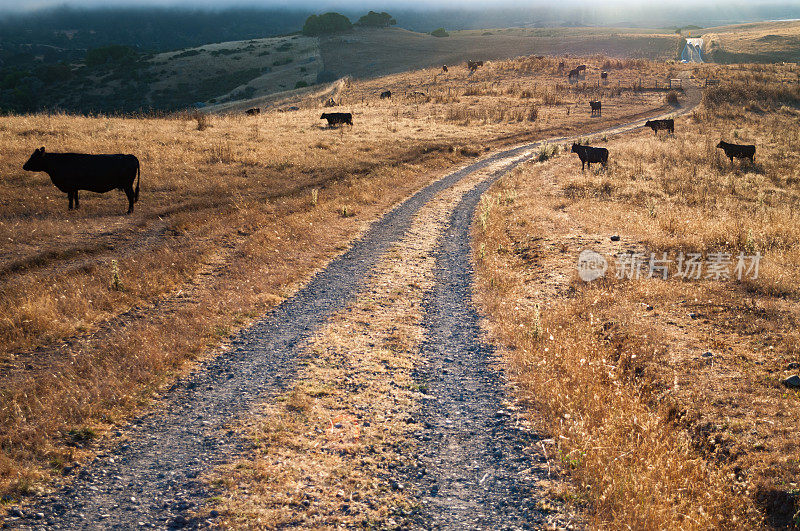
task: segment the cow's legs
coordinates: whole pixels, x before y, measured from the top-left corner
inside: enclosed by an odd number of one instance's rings
[[[128,199],[129,203],[129,207],[127,213],[129,214],[133,212],[133,208],[135,195],[132,186],[129,186],[123,189]]]
[[[68,194],[68,200],[69,204],[68,206],[68,210],[72,210],[73,208],[73,197],[74,193],[73,191],[69,191]]]
[[[78,190],[76,190],[73,192],[74,196],[75,208],[76,210],[79,209],[79,194]]]

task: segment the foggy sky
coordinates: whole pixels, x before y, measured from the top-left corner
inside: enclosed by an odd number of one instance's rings
[[[246,7],[303,9],[318,12],[334,9],[370,9],[374,10],[395,9],[423,10],[440,9],[463,9],[474,10],[493,9],[505,7],[528,8],[557,6],[561,8],[573,6],[596,7],[603,9],[646,9],[654,5],[652,0],[605,0],[598,4],[598,0],[560,0],[555,3],[551,0],[493,0],[489,2],[483,0],[308,0],[65,0],[0,0],[0,12],[12,12],[29,11],[58,6],[101,8],[126,7],[175,7],[218,10],[234,7]],[[714,2],[702,2],[701,5],[706,8],[718,6],[723,9],[730,8],[732,4],[747,5],[784,4],[792,2],[769,0],[748,0],[747,2],[718,0]],[[661,0],[657,4],[660,9],[670,5],[683,7],[698,6],[697,0]]]

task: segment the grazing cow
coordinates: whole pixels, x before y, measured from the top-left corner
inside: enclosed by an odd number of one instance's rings
[[[328,128],[338,124],[346,124],[353,125],[351,113],[344,113],[339,112],[335,113],[323,113],[319,119],[326,119],[328,122]]]
[[[601,101],[597,100],[599,101],[590,101],[591,112],[591,116],[600,116],[602,115],[601,106]]]
[[[607,162],[609,153],[606,148],[598,148],[587,146],[583,146],[574,142],[570,152],[577,153],[582,163],[582,172],[587,164],[590,168],[592,163],[601,163],[604,167],[607,166]]]
[[[485,61],[468,61],[467,64],[468,70],[471,72],[475,72],[478,68],[483,66],[484,62]]]
[[[448,69],[447,65],[443,65],[442,67],[442,71],[445,73],[449,72],[448,71]]]
[[[248,115],[251,116],[260,114],[261,110],[259,107],[256,107],[254,108],[247,109],[245,112],[247,116]]]
[[[569,71],[568,75],[568,79],[570,79],[570,80],[579,78],[580,74],[580,71],[576,69],[573,69]]]
[[[380,95],[380,99],[390,99],[392,95],[391,91],[388,90],[383,92]]]
[[[586,65],[580,65],[574,70],[576,70],[580,73],[581,72],[585,73],[586,69]]]
[[[124,190],[129,202],[128,214],[132,213],[134,203],[139,199],[140,164],[136,156],[125,154],[112,154],[96,155],[73,153],[45,153],[45,148],[41,147],[35,151],[23,166],[23,170],[35,172],[44,172],[49,175],[54,185],[60,190],[68,194],[69,208],[79,209],[78,190],[86,190],[99,193],[104,193],[114,189]],[[136,188],[132,187],[136,179]]]
[[[607,80],[608,78],[608,72],[603,71],[602,73],[601,71],[601,79],[603,80]]]
[[[728,143],[721,140],[716,147],[724,150],[726,156],[733,162],[733,158],[746,158],[750,159],[751,163],[754,163],[755,145],[741,145]]]
[[[665,130],[674,135],[674,119],[664,119],[662,120],[650,120],[645,123],[645,127],[648,127],[652,129],[656,135],[659,130]]]

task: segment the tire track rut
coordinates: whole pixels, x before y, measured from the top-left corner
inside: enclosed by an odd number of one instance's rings
[[[454,185],[467,176],[498,163],[502,166],[465,195],[454,211],[437,254],[436,284],[428,298],[426,324],[428,336],[422,353],[430,360],[425,376],[443,398],[437,405],[426,406],[433,449],[427,456],[432,472],[421,487],[426,488],[427,516],[421,527],[525,527],[526,520],[538,526],[544,522],[521,485],[531,471],[530,458],[505,453],[523,448],[535,440],[515,429],[504,413],[497,417],[503,400],[502,379],[491,367],[491,349],[480,342],[478,317],[470,302],[469,230],[472,214],[481,194],[500,176],[531,157],[546,142],[568,142],[570,138],[557,138],[507,149],[464,167],[423,188],[375,222],[351,248],[316,275],[298,293],[234,339],[231,349],[206,363],[167,392],[156,410],[137,419],[117,449],[83,468],[68,485],[42,499],[22,517],[5,522],[12,527],[78,529],[150,527],[162,528],[209,524],[191,521],[191,513],[210,493],[197,476],[240,453],[246,444],[226,425],[250,410],[251,406],[282,391],[295,372],[295,361],[304,341],[334,313],[343,309],[364,287],[380,257],[406,234],[414,215],[436,194]],[[485,471],[483,481],[463,481],[453,474],[456,468]],[[619,134],[641,126],[642,120],[591,134]],[[451,429],[450,417],[461,417],[465,423],[459,433],[443,432]],[[454,446],[460,446],[461,452],[448,452]]]

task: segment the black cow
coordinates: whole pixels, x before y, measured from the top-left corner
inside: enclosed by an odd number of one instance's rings
[[[601,108],[601,101],[597,100],[599,101],[590,101],[591,112],[591,116],[601,116],[602,113]]]
[[[442,67],[442,71],[445,73],[449,72],[448,71],[448,69],[447,65],[443,65]]]
[[[587,65],[580,65],[574,70],[577,70],[580,74],[580,72],[584,72],[585,73],[587,67],[585,66]]]
[[[728,143],[721,140],[716,147],[724,150],[726,156],[733,162],[733,158],[749,158],[752,164],[754,161],[755,149],[756,151],[755,145],[741,145]]]
[[[601,71],[601,79],[603,80],[607,80],[608,76],[608,72],[603,71],[602,73]]]
[[[579,78],[580,74],[580,71],[577,69],[571,69],[568,74],[568,78],[571,79],[575,78],[575,79]]]
[[[607,162],[609,153],[606,148],[598,148],[587,146],[583,146],[574,142],[570,152],[577,153],[582,163],[582,172],[587,164],[590,168],[591,163],[601,163],[604,167],[607,166]]]
[[[467,61],[467,66],[470,72],[475,72],[478,68],[483,66],[484,62],[485,61]]]
[[[391,91],[388,90],[383,92],[380,95],[380,99],[387,99],[391,98],[392,94]]]
[[[256,107],[254,108],[247,109],[245,112],[247,116],[248,115],[251,116],[260,114],[261,110],[259,107]]]
[[[645,123],[645,127],[648,127],[652,129],[656,135],[659,130],[665,130],[674,135],[674,119],[664,119],[662,120],[650,120]]]
[[[327,119],[329,127],[340,124],[346,124],[353,125],[352,118],[352,113],[347,113],[338,112],[334,113],[323,113],[319,119]]]
[[[36,150],[23,166],[23,170],[35,172],[46,172],[59,190],[68,194],[69,209],[75,208],[79,208],[78,190],[86,190],[99,193],[104,193],[114,189],[124,190],[129,202],[128,214],[133,213],[133,203],[139,200],[140,163],[135,155],[121,154],[109,154],[97,155],[74,153],[45,153],[45,147]],[[136,188],[132,186],[136,179]]]

